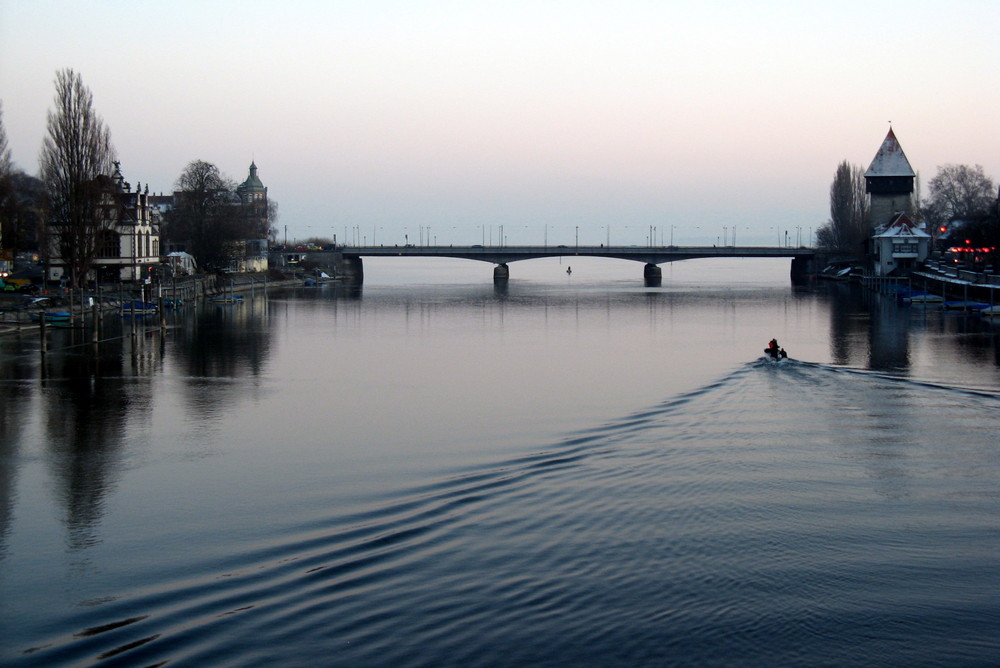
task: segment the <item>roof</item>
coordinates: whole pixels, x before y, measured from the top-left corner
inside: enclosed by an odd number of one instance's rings
[[[872,236],[878,238],[897,237],[928,238],[932,236],[915,223],[911,221],[907,215],[904,213],[899,215],[882,229]]]
[[[865,174],[865,177],[890,177],[895,176],[914,177],[915,173],[912,169],[891,127],[881,146]]]
[[[243,183],[238,186],[237,190],[242,191],[262,192],[267,190],[257,175],[257,167],[254,162],[252,162],[249,169],[249,176]]]

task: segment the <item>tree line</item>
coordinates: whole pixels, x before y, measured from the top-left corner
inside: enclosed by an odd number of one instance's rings
[[[65,262],[71,283],[79,287],[87,281],[98,252],[97,244],[101,230],[112,227],[116,221],[107,215],[108,194],[114,191],[113,171],[117,155],[108,126],[95,110],[92,91],[85,86],[79,73],[67,68],[56,72],[54,107],[48,111],[46,132],[39,155],[39,176],[29,176],[13,165],[0,101],[0,248],[11,260],[17,251],[54,252]],[[210,162],[195,160],[188,164],[176,181],[173,202],[160,224],[161,241],[184,244],[202,267],[222,266],[235,241],[272,238],[277,205],[269,201],[268,217],[250,215],[239,199],[236,183]]]
[[[916,180],[907,215],[915,223],[923,223],[934,238],[949,238],[960,232],[963,244],[967,239],[973,246],[1000,248],[1000,195],[994,182],[986,175],[982,166],[947,164],[939,167],[936,175],[928,182],[928,198],[921,198],[919,176]],[[837,167],[830,188],[830,219],[817,230],[817,247],[859,254],[864,243],[875,232],[869,217],[869,202],[863,168],[843,160]]]

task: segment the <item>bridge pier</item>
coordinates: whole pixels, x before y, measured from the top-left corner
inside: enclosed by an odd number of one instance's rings
[[[505,281],[509,279],[509,266],[505,263],[499,263],[494,268],[494,281]]]
[[[342,258],[342,269],[344,276],[353,282],[358,283],[363,283],[364,274],[362,258],[356,255],[344,255]]]
[[[643,275],[646,286],[657,286],[661,284],[662,278],[662,270],[657,264],[647,263],[644,267]]]

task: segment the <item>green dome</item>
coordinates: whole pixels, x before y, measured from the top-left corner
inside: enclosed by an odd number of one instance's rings
[[[241,192],[265,192],[266,188],[265,187],[257,175],[257,167],[254,162],[252,162],[249,169],[249,176],[243,183],[238,186],[237,190]]]

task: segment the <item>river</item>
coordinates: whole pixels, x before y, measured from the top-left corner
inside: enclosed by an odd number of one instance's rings
[[[323,285],[246,294],[242,306],[200,304],[169,312],[167,332],[108,317],[96,353],[83,330],[55,329],[43,358],[35,334],[0,338],[0,665],[297,666],[557,666],[947,666],[1000,664],[1000,329],[974,315],[911,307],[847,284],[790,285],[787,260],[697,260],[664,265],[662,286],[644,287],[639,263],[596,259],[513,262],[509,284],[493,285],[491,265],[462,260],[368,259],[364,286]],[[778,366],[762,360],[762,349],[775,336],[792,358]]]

